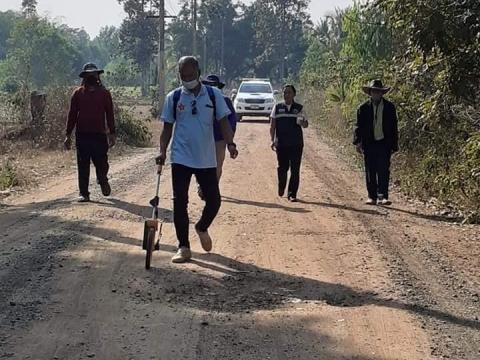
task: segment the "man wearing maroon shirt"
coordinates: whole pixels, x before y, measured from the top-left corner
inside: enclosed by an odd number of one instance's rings
[[[104,196],[110,196],[111,190],[107,176],[109,168],[107,150],[115,144],[115,126],[112,97],[109,91],[102,85],[99,75],[104,72],[92,63],[86,63],[79,76],[83,79],[81,86],[73,92],[66,128],[66,138],[64,142],[66,149],[71,149],[72,142],[71,137],[74,127],[76,141],[78,176],[80,195],[79,202],[90,202],[89,189],[90,161],[94,163],[98,183]]]

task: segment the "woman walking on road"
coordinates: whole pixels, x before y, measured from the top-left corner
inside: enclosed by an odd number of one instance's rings
[[[290,169],[290,180],[288,186],[288,197],[289,201],[296,202],[300,178],[300,170],[304,143],[303,138],[303,132],[302,128],[308,128],[308,122],[303,112],[303,105],[295,102],[296,90],[293,85],[288,84],[283,87],[284,102],[275,105],[270,116],[270,121],[271,149],[277,152],[278,168],[278,195],[282,197],[284,195],[288,177],[288,172]]]

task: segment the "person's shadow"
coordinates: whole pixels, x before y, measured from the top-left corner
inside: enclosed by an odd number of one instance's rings
[[[246,264],[219,254],[211,253],[207,254],[194,254],[194,259],[185,267],[180,265],[151,268],[150,280],[154,282],[158,289],[180,288],[179,292],[169,293],[171,300],[187,306],[206,311],[213,311],[237,313],[248,310],[273,309],[287,304],[301,301],[322,302],[332,306],[347,307],[355,307],[373,305],[407,311],[423,317],[432,318],[475,330],[480,330],[480,322],[426,307],[422,305],[383,297],[372,291],[362,291],[340,284],[325,282],[299,276],[290,275],[267,269],[261,268],[252,264]],[[160,251],[175,252],[177,247],[161,243]],[[195,267],[207,269],[216,273],[215,277],[204,272],[194,271]],[[167,274],[172,276],[163,276]]]
[[[119,199],[114,198],[110,198],[108,203],[103,202],[102,204],[107,206],[111,206],[122,210],[138,216],[144,218],[151,218],[153,209],[150,205],[141,205],[124,201]],[[173,218],[173,214],[172,210],[164,208],[159,207],[159,211],[158,216],[163,222],[172,222]]]
[[[238,199],[226,196],[222,196],[222,201],[228,203],[239,205],[245,205],[255,207],[265,208],[272,209],[278,209],[291,212],[302,213],[309,213],[310,211],[303,208],[286,206],[281,204],[276,203],[262,202],[242,199]]]
[[[323,207],[330,208],[361,213],[369,215],[373,215],[386,216],[386,214],[376,210],[370,209],[366,209],[356,208],[351,206],[339,204],[322,202],[307,201],[307,200],[298,199],[297,202],[301,204],[312,205]]]
[[[176,305],[177,309],[196,309],[208,314],[242,315],[247,312],[262,310],[275,310],[303,302],[322,303],[337,307],[356,307],[372,305],[406,311],[425,318],[453,324],[463,329],[462,334],[473,340],[480,329],[480,322],[445,311],[435,309],[413,302],[385,298],[372,291],[356,289],[342,284],[327,282],[301,276],[289,274],[249,264],[218,254],[194,254],[194,260],[184,265],[170,265],[170,257],[176,250],[175,246],[161,243],[161,251],[154,253],[153,265],[150,271],[143,270],[145,254],[141,249],[142,243],[140,233],[138,238],[132,238],[115,229],[105,228],[79,220],[66,220],[38,210],[38,204],[31,207],[14,208],[14,215],[26,217],[30,214],[37,216],[33,221],[47,223],[63,222],[63,226],[75,232],[75,236],[65,238],[63,231],[49,238],[33,242],[33,249],[29,254],[22,254],[22,260],[36,259],[35,270],[41,265],[48,267],[51,257],[67,248],[72,249],[93,236],[96,241],[107,241],[130,245],[133,251],[122,252],[122,262],[132,266],[131,273],[138,281],[132,282],[129,276],[116,278],[117,285],[125,289],[126,295],[134,297],[136,301]],[[6,285],[0,295],[0,299],[5,303],[28,276],[33,276],[30,272],[22,273],[20,267],[12,266],[0,278]],[[43,203],[41,208],[67,206],[68,202]],[[319,333],[304,331],[303,337],[315,342]],[[323,358],[332,359],[345,358],[339,354],[332,353],[325,350]],[[73,258],[72,267],[85,261],[81,258]],[[128,207],[129,211],[146,210],[147,206],[139,208]],[[270,333],[275,330],[266,326],[262,333]],[[16,316],[10,306],[8,316]],[[113,251],[110,256],[119,256],[119,252]],[[294,350],[301,354],[301,347]],[[116,206],[126,206],[118,202]],[[299,318],[291,321],[304,321]],[[210,332],[217,328],[211,327]],[[310,356],[302,358],[316,358]]]

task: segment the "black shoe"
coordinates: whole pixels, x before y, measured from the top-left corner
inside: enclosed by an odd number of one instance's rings
[[[80,196],[77,201],[79,203],[83,203],[90,202],[90,200],[89,195],[80,195]]]
[[[296,197],[296,196],[289,195],[288,198],[289,201],[292,202],[296,202],[298,201]]]
[[[111,188],[108,182],[109,181],[102,183],[100,183],[101,190],[103,195],[105,196],[109,196],[111,193]]]

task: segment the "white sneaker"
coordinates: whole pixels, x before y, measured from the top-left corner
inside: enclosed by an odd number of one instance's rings
[[[185,247],[180,247],[177,251],[177,252],[172,258],[172,262],[175,263],[184,263],[189,261],[192,257],[191,251],[189,248]]]
[[[378,201],[378,205],[381,205],[386,206],[391,205],[391,201],[388,200],[388,199],[382,198],[384,199],[379,199]]]
[[[368,205],[375,205],[376,203],[376,201],[370,198],[368,198],[365,203]]]
[[[199,229],[195,229],[199,237],[201,244],[201,245],[204,250],[204,251],[209,252],[212,250],[212,240],[208,232],[208,231],[203,232],[198,230]]]

